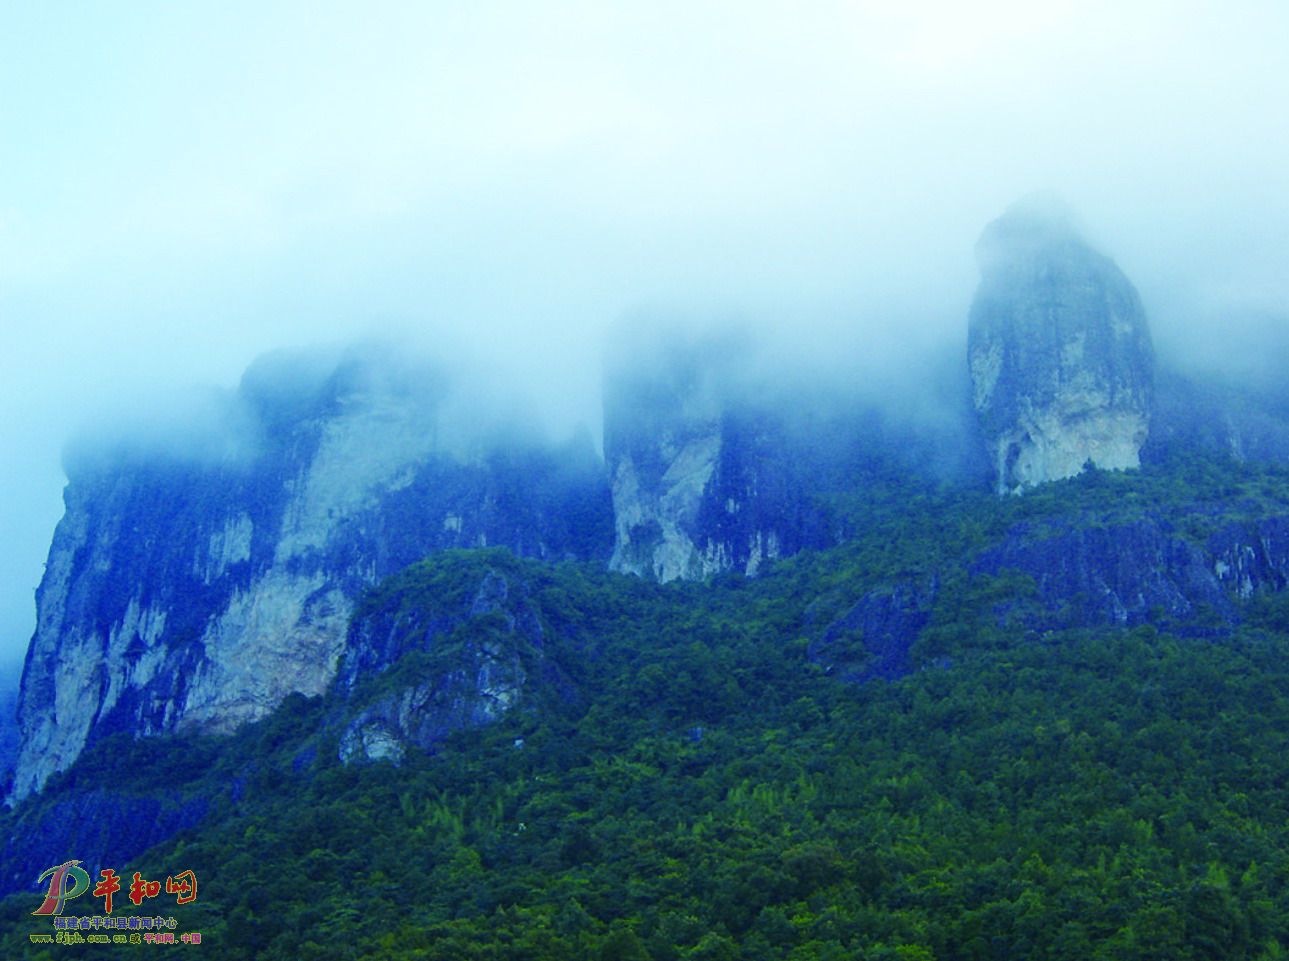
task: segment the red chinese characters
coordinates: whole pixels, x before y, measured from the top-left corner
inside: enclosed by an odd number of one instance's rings
[[[105,913],[111,915],[113,911],[113,895],[121,889],[120,880],[113,869],[108,868],[100,871],[101,880],[96,883],[92,895],[105,899]]]
[[[162,884],[158,881],[146,881],[142,879],[140,872],[134,872],[129,895],[130,900],[137,906],[141,904],[144,898],[153,898],[159,896]]]
[[[196,900],[197,894],[197,880],[192,870],[187,870],[177,875],[166,878],[166,893],[177,895],[176,904],[180,905],[190,903]]]
[[[39,885],[49,879],[49,885],[41,906],[31,913],[37,916],[52,916],[56,924],[66,919],[62,917],[66,902],[92,890],[92,896],[103,900],[105,918],[98,919],[111,922],[115,906],[115,895],[123,890],[124,879],[112,867],[99,870],[99,881],[93,882],[88,871],[80,866],[83,862],[74,860],[48,869],[35,882]],[[165,877],[165,893],[175,897],[177,906],[197,901],[198,880],[194,871],[186,870]],[[140,872],[134,872],[128,891],[129,900],[137,907],[141,907],[145,900],[159,897],[162,892],[162,882],[145,879]]]

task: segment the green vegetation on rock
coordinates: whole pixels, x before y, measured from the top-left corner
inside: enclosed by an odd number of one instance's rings
[[[220,959],[792,959],[1278,959],[1289,930],[1289,610],[1272,562],[1246,599],[1236,583],[1216,580],[1231,612],[1215,620],[1206,608],[1097,619],[1077,595],[1054,608],[1051,571],[981,566],[1003,544],[1026,549],[1073,533],[1095,546],[1097,530],[1138,531],[1151,524],[1199,552],[1220,550],[1218,538],[1289,514],[1289,477],[1276,471],[1175,462],[1124,475],[1092,472],[1018,498],[874,488],[832,506],[857,535],[838,547],[781,561],[760,578],[659,585],[577,564],[546,565],[495,551],[441,553],[390,578],[359,604],[350,644],[381,617],[444,618],[444,631],[419,633],[385,672],[319,698],[290,697],[273,715],[228,737],[101,742],[44,792],[3,817],[13,838],[76,798],[205,800],[205,816],[117,871],[196,871],[202,892],[182,923],[203,933],[203,950]],[[427,751],[409,749],[400,762],[340,763],[337,739],[356,708],[452,666],[454,645],[514,643],[527,677],[515,708],[488,725],[455,730]],[[866,596],[904,583],[925,611],[895,679],[846,684],[820,654],[827,636],[862,665],[872,635]],[[3,957],[93,957],[95,948],[29,946],[35,886],[0,903]],[[506,579],[508,606],[461,614],[490,575]],[[522,600],[538,623],[540,644],[505,627]]]

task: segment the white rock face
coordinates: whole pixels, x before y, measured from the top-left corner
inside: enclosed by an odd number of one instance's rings
[[[367,721],[359,725],[350,727],[341,738],[339,753],[341,760],[345,763],[351,763],[355,761],[388,761],[398,766],[405,756],[405,745],[401,731],[392,729],[382,721]]]
[[[994,452],[997,477],[1010,479],[1011,485],[1000,489],[1000,493],[1015,492],[1047,482],[1075,476],[1090,462],[1099,468],[1109,470],[1134,469],[1140,467],[1140,450],[1148,435],[1149,421],[1145,413],[1130,411],[1097,411],[1074,416],[1050,410],[1031,417],[1020,417],[1015,429],[1003,433],[995,441]]]
[[[12,796],[15,801],[40,788],[50,775],[71,763],[82,752],[94,724],[131,693],[148,701],[134,731],[140,735],[187,729],[226,732],[269,713],[288,693],[322,694],[333,675],[353,603],[336,581],[345,574],[370,583],[376,571],[363,563],[348,571],[319,567],[301,573],[296,559],[310,551],[323,558],[336,523],[367,504],[408,464],[426,453],[415,432],[387,430],[380,456],[366,456],[365,438],[387,423],[355,405],[353,414],[327,425],[318,455],[301,474],[277,533],[275,562],[233,593],[200,634],[200,657],[193,662],[192,649],[167,636],[168,610],[133,596],[120,620],[96,628],[70,616],[77,604],[70,574],[75,553],[88,547],[83,542],[87,513],[72,504],[51,555],[51,569],[41,590],[39,626],[33,644],[35,672],[25,679],[19,718],[23,731]],[[207,540],[208,548],[197,572],[204,584],[215,585],[233,565],[250,560],[253,522],[241,512],[229,517]],[[111,570],[115,541],[105,538],[90,546],[93,569]],[[178,672],[184,675],[163,697],[153,682]]]
[[[976,406],[990,451],[998,493],[1015,493],[1044,482],[1075,476],[1089,463],[1103,469],[1132,469],[1140,465],[1140,451],[1147,438],[1153,393],[1153,350],[1138,292],[1112,261],[1089,248],[1070,225],[1069,214],[1046,204],[1022,203],[987,227],[977,247],[982,277],[970,314],[968,356]]]
[[[342,399],[342,413],[324,423],[316,454],[293,483],[294,495],[289,503],[277,541],[276,560],[280,563],[314,550],[324,549],[335,531],[336,524],[356,514],[377,507],[380,493],[405,489],[411,469],[434,449],[434,431],[415,403],[382,396],[355,395]]]
[[[345,730],[339,745],[339,757],[344,762],[387,760],[399,764],[409,743],[429,750],[452,731],[487,725],[498,720],[519,703],[527,676],[518,658],[486,643],[461,655],[459,666],[427,683],[414,685],[385,697],[361,713]]]
[[[207,555],[196,567],[196,572],[200,574],[207,584],[213,584],[227,573],[231,566],[250,560],[254,524],[247,513],[241,513],[231,520],[219,531],[211,535]]]
[[[78,553],[90,549],[88,514],[74,509],[69,494],[68,513],[59,526],[37,597],[37,627],[27,662],[39,664],[40,683],[29,686],[27,667],[18,705],[22,737],[11,796],[18,799],[39,788],[51,774],[69,765],[81,751],[99,699],[98,685],[93,682],[104,658],[105,639],[89,636],[81,629],[62,630]]]
[[[749,576],[756,576],[763,562],[777,560],[780,556],[780,548],[777,533],[773,531],[766,533],[757,530],[751,537],[749,545],[749,557],[745,572]]]
[[[692,579],[701,578],[728,568],[728,559],[700,549],[687,531],[692,529],[704,492],[717,464],[721,448],[721,438],[713,426],[712,430],[684,443],[675,453],[657,486],[652,489],[643,489],[633,459],[626,455],[616,466],[612,480],[615,520],[615,549],[610,563],[611,569],[626,573],[651,576],[662,582],[679,578]]]
[[[370,558],[333,555],[339,530],[379,506],[382,495],[408,486],[408,476],[432,453],[432,427],[413,401],[377,392],[340,396],[335,410],[312,424],[318,438],[312,454],[274,495],[286,494],[270,536],[272,555],[252,571],[257,520],[239,506],[207,517],[197,508],[181,519],[198,527],[195,543],[166,545],[171,529],[147,530],[153,501],[124,475],[108,477],[82,493],[69,487],[66,514],[56,534],[38,599],[38,623],[24,676],[19,715],[22,737],[10,801],[21,800],[78,757],[94,730],[119,707],[126,715],[114,722],[139,735],[191,729],[224,733],[269,713],[288,693],[321,694],[334,675],[358,585],[372,582],[378,574]],[[206,621],[192,622],[193,588],[166,584],[170,556],[191,550],[182,571],[219,601]],[[129,553],[143,556],[123,613],[105,618]],[[218,499],[218,479],[211,490],[192,493]],[[179,592],[165,598],[165,587]]]
[[[730,570],[755,576],[772,560],[823,540],[821,513],[807,492],[803,454],[817,447],[784,412],[792,408],[763,383],[743,341],[715,336],[690,336],[644,329],[626,335],[633,348],[622,350],[610,364],[605,383],[604,449],[614,509],[614,545],[610,569],[663,581],[704,579]]]
[[[15,801],[40,788],[51,774],[66,767],[78,756],[87,736],[94,715],[91,709],[99,700],[99,686],[95,680],[102,661],[101,647],[96,640],[77,636],[66,639],[66,656],[51,675],[52,700],[30,719],[23,718],[21,747],[16,765],[12,797]],[[23,706],[20,701],[20,719]]]
[[[176,454],[164,443],[90,445],[68,461],[70,481],[37,600],[37,625],[24,670],[18,709],[21,740],[10,802],[35,792],[99,738],[195,731],[226,732],[271,712],[290,694],[321,695],[334,680],[356,600],[367,587],[436,551],[498,543],[521,555],[590,560],[607,557],[610,503],[605,479],[592,445],[553,447],[527,435],[498,442],[495,422],[440,368],[361,346],[334,357],[285,355],[263,358],[246,373],[227,422],[239,441]],[[474,704],[508,707],[507,690],[482,675]],[[388,749],[375,733],[362,752],[376,757]]]
[[[321,571],[304,578],[273,569],[244,592],[236,592],[225,611],[216,618],[201,638],[206,654],[192,675],[176,724],[177,730],[197,729],[226,734],[246,722],[266,715],[288,694],[298,692],[310,696],[322,693],[333,676],[353,604]]]

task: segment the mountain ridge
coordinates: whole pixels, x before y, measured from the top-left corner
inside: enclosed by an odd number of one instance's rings
[[[1007,447],[1048,482],[1095,466],[1165,465],[1200,451],[1289,462],[1289,406],[1278,407],[1166,373],[1155,391],[1154,363],[1139,297],[1110,260],[1088,248],[1059,213],[1022,207],[985,229],[982,288],[969,320],[968,369],[975,378],[976,428],[966,378],[941,417],[899,417],[856,390],[791,381],[748,339],[636,331],[606,366],[604,459],[585,438],[562,445],[491,414],[445,362],[422,363],[369,344],[330,353],[276,353],[251,364],[236,394],[201,422],[202,432],[180,444],[173,426],[71,450],[66,505],[37,598],[37,627],[25,664],[18,710],[22,741],[8,792],[11,804],[30,794],[100,738],[122,731],[138,737],[194,730],[225,732],[267,715],[290,694],[320,695],[342,667],[354,609],[367,589],[435,551],[505,545],[522,557],[587,560],[662,581],[763,574],[787,556],[830,548],[874,528],[873,490],[907,502],[924,489],[977,490],[992,467],[998,491],[1043,489],[1009,477]],[[979,577],[1020,570],[1055,611],[1089,590],[1102,599],[1076,607],[1090,622],[1215,606],[1217,620],[1232,623],[1226,583],[1212,565],[1279,578],[1280,563],[1246,529],[1225,547],[1189,545],[1155,520],[1135,518],[1113,545],[1076,530],[1041,544],[1026,534],[981,563]],[[877,586],[886,594],[850,600],[854,623],[819,648],[860,678],[871,670],[836,645],[863,624],[886,637],[884,675],[899,674],[926,620],[932,580],[902,577]],[[366,737],[395,750],[434,697],[409,690],[401,706],[388,702],[353,730],[358,755]],[[1111,445],[1132,455],[1099,460],[1084,427],[1116,421],[1124,397],[1131,422]],[[1054,556],[1067,553],[1107,567],[1054,574]],[[1086,374],[1099,384],[1072,408],[1060,397]],[[1008,375],[981,383],[982,350]],[[1125,565],[1141,567],[1140,579],[1112,573]]]

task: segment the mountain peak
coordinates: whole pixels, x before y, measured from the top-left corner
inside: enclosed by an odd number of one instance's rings
[[[1074,476],[1088,463],[1106,469],[1136,468],[1146,435],[1153,390],[1153,349],[1138,292],[1114,262],[1085,244],[1067,207],[1051,195],[1039,195],[1021,201],[986,227],[976,247],[982,277],[970,312],[968,353],[974,388],[974,403],[991,450],[998,492],[1016,492],[1039,483]]]

